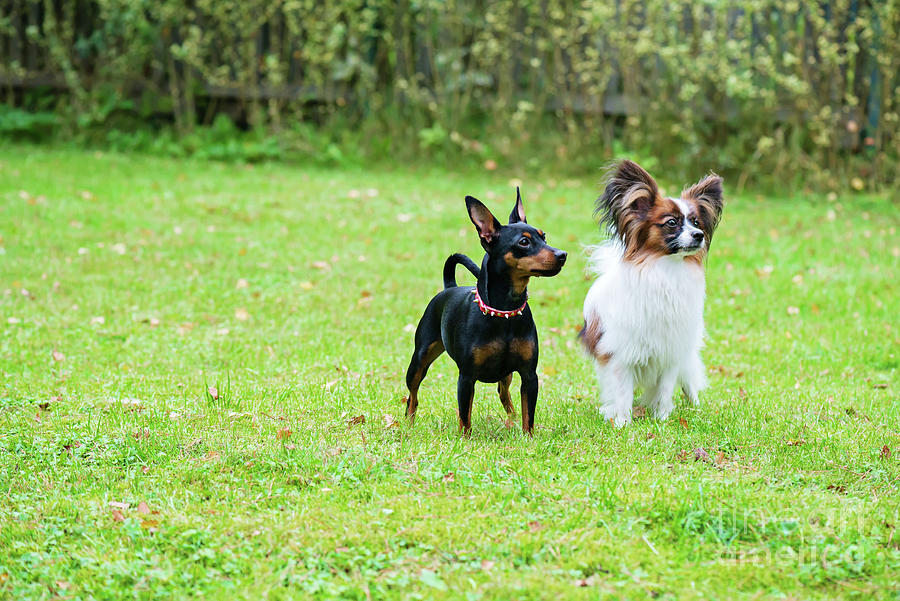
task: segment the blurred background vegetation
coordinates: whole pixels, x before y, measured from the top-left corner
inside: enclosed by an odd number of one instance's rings
[[[727,175],[738,189],[753,185],[835,190],[865,189],[897,184],[900,176],[900,1],[841,0],[816,2],[753,0],[571,2],[552,0],[0,0],[0,136],[7,139],[66,140],[104,148],[249,161],[283,159],[333,163],[407,161],[595,172],[608,157],[627,153],[672,178],[691,179],[710,168]]]

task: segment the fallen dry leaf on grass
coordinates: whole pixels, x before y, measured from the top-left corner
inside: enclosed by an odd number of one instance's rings
[[[710,457],[708,453],[705,449],[701,447],[702,448],[695,448],[693,451],[694,460],[699,461],[710,462]]]
[[[890,459],[892,453],[891,452],[891,448],[886,445],[884,445],[880,451],[879,455],[881,459]]]
[[[111,512],[111,516],[113,521],[116,522],[120,522],[124,521],[125,517],[123,513],[119,510],[114,508]]]
[[[683,417],[679,417],[679,422],[684,429],[689,429],[688,422]]]
[[[592,587],[596,585],[599,581],[599,576],[595,574],[586,578],[580,579],[576,579],[573,583],[575,587]]]
[[[393,416],[389,414],[385,414],[383,417],[385,428],[399,427],[399,423]]]
[[[151,511],[149,507],[146,502],[142,501],[138,504],[137,508],[137,512],[141,514],[147,515],[151,514]]]
[[[62,353],[54,349],[52,352],[52,357],[54,361],[59,362],[64,361],[66,356]]]
[[[352,418],[348,421],[348,427],[352,427],[352,426],[365,423],[366,419],[364,415],[359,415]]]
[[[442,480],[445,483],[451,483],[455,481],[455,473],[453,472],[448,472],[447,474],[443,475]]]
[[[132,398],[126,397],[119,400],[119,405],[125,410],[131,412],[136,412],[140,413],[143,409],[143,405],[141,400]]]
[[[285,440],[291,437],[293,431],[286,427],[285,427],[278,430],[276,434],[276,440]]]
[[[642,406],[638,406],[633,409],[633,415],[632,413],[634,419],[639,419],[647,417],[647,409]]]
[[[109,506],[120,509],[128,509],[130,505],[131,504],[124,502],[120,502],[112,501],[108,503]]]
[[[806,443],[805,439],[801,438],[790,440],[786,443],[787,445],[788,446],[801,446],[805,444]]]
[[[213,400],[218,400],[219,398],[219,392],[217,388],[213,386],[210,386],[207,391],[210,396],[211,396]]]
[[[235,311],[235,318],[241,321],[245,321],[249,319],[250,316],[248,312],[245,308],[237,308]]]

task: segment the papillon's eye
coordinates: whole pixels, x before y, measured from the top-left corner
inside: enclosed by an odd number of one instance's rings
[[[696,216],[694,217],[692,217],[691,220],[692,225],[699,228],[700,225],[699,220]]]
[[[674,218],[670,218],[665,224],[668,228],[673,228],[677,226],[677,222]]]
[[[523,237],[518,241],[519,246],[526,247],[530,245],[530,241],[527,237]]]

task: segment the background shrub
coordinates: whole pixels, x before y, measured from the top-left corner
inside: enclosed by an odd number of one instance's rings
[[[690,2],[620,0],[615,3],[544,0],[459,1],[318,0],[7,0],[0,22],[0,81],[7,106],[52,114],[35,120],[33,126],[109,142],[110,129],[121,146],[135,129],[170,128],[178,135],[156,146],[196,151],[196,127],[215,125],[207,155],[256,159],[287,154],[342,161],[350,151],[371,157],[507,157],[539,164],[551,157],[563,167],[596,169],[599,160],[621,147],[653,159],[675,176],[696,177],[698,169],[713,168],[736,177],[741,187],[751,179],[837,188],[847,184],[857,187],[897,182],[900,149],[898,106],[900,87],[900,0],[811,2],[752,0]],[[257,134],[246,144],[219,139],[224,118]],[[6,136],[22,131],[23,117],[8,109],[0,115],[0,129]]]

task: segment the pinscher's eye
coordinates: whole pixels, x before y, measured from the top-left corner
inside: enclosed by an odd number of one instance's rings
[[[518,241],[519,246],[526,247],[530,245],[530,241],[527,237],[523,237]]]
[[[671,218],[665,222],[665,225],[670,228],[675,228],[677,225],[677,221],[673,218]]]

